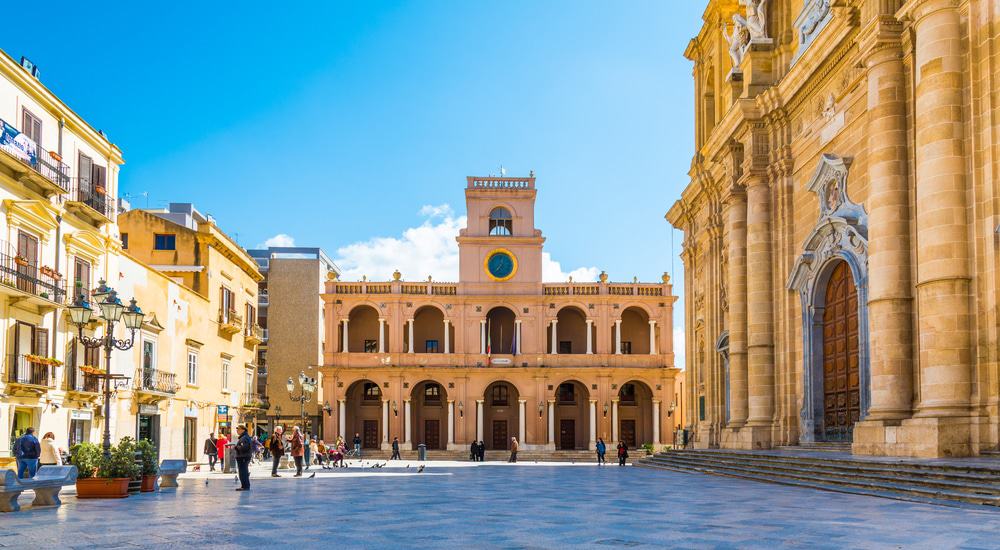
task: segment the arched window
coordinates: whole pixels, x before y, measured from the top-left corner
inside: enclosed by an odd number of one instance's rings
[[[496,207],[490,212],[489,225],[489,234],[497,236],[508,236],[512,235],[512,216],[508,209],[501,207]]]
[[[364,401],[381,401],[381,393],[380,389],[376,383],[369,382],[365,382],[363,387]]]
[[[492,406],[508,406],[508,389],[506,385],[502,384],[498,384],[492,387]]]
[[[440,385],[432,383],[427,383],[424,388],[424,402],[439,403],[441,399]]]

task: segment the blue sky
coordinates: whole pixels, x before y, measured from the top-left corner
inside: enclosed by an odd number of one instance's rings
[[[252,247],[278,235],[288,235],[296,244],[322,247],[352,274],[383,275],[398,266],[412,280],[449,269],[453,230],[463,222],[465,176],[497,173],[502,162],[511,176],[537,172],[539,192],[535,216],[555,265],[549,274],[588,277],[604,268],[614,280],[655,280],[672,266],[680,295],[680,260],[671,257],[671,231],[663,216],[684,186],[693,148],[691,64],[681,54],[699,27],[702,3],[671,0],[616,2],[588,1],[426,2],[301,2],[292,10],[273,2],[212,3],[179,1],[150,8],[143,3],[107,2],[96,8],[74,1],[19,5],[23,20],[45,21],[57,13],[61,32],[39,32],[34,25],[8,25],[0,38],[0,47],[17,59],[24,54],[40,66],[42,80],[94,126],[104,130],[125,154],[120,189],[139,207],[191,201],[210,214],[244,246]],[[680,252],[680,233],[675,234],[673,256]]]

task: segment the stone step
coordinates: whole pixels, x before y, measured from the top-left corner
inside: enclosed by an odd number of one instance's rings
[[[875,471],[859,469],[836,468],[827,468],[810,464],[798,464],[783,462],[743,462],[719,460],[708,457],[685,457],[681,462],[708,468],[717,467],[735,467],[757,472],[768,473],[776,475],[796,475],[815,476],[834,481],[862,481],[876,483],[885,483],[934,491],[945,490],[977,495],[989,495],[1000,496],[1000,482],[975,480],[964,477],[948,478],[883,471]],[[653,457],[654,462],[676,462],[669,458]]]
[[[782,446],[776,447],[777,450],[788,451],[797,451],[801,450],[814,451],[839,452],[850,453],[852,449],[851,443],[835,442],[813,442],[811,443],[804,443],[794,446]]]
[[[784,481],[791,485],[837,487],[850,491],[909,500],[944,502],[959,502],[967,504],[1000,506],[1000,480],[989,477],[971,475],[965,472],[949,472],[943,470],[946,466],[937,465],[942,471],[936,472],[910,470],[896,471],[886,467],[898,465],[875,462],[841,460],[834,462],[805,457],[792,457],[735,452],[731,453],[715,451],[683,451],[662,453],[636,462],[637,466],[669,469],[723,475],[774,482]]]
[[[979,504],[970,504],[965,501],[930,498],[914,495],[903,494],[893,491],[881,491],[828,483],[812,480],[804,481],[740,471],[734,472],[712,471],[680,465],[670,465],[654,464],[648,461],[643,460],[637,462],[634,466],[696,474],[708,474],[804,488],[849,494],[854,494],[943,506],[981,508]]]

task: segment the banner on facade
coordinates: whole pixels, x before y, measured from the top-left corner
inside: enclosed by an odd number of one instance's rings
[[[70,420],[91,420],[93,415],[91,411],[75,410],[70,410]]]
[[[37,147],[34,141],[11,125],[0,119],[0,124],[2,124],[2,131],[0,131],[0,148],[29,164],[35,165],[37,160]]]

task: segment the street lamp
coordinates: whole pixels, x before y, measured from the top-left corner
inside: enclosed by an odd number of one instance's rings
[[[316,389],[316,380],[305,375],[303,371],[299,373],[298,380],[299,391],[296,395],[296,383],[290,376],[285,384],[290,398],[294,402],[296,401],[300,403],[300,411],[301,425],[304,432],[306,430],[305,421],[305,403],[310,401]]]
[[[110,431],[111,385],[114,379],[116,389],[129,380],[127,376],[111,373],[111,352],[115,349],[126,351],[133,347],[136,331],[141,327],[144,316],[135,299],[131,299],[128,306],[123,305],[116,292],[101,279],[98,287],[91,291],[91,297],[100,309],[100,317],[107,324],[103,337],[88,337],[83,334],[83,328],[90,322],[94,312],[84,293],[80,292],[69,309],[71,322],[77,326],[79,342],[89,349],[103,348],[105,352],[105,368],[103,373],[91,374],[105,381],[103,392],[105,411],[103,442],[104,457],[110,457],[111,438]],[[129,331],[128,340],[114,338],[115,324],[121,320]]]

